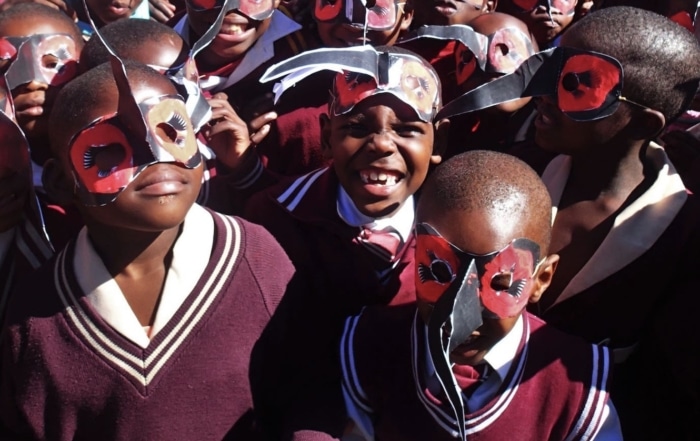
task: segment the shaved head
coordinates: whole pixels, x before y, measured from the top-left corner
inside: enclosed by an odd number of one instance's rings
[[[551,227],[551,201],[548,191],[537,174],[525,163],[510,155],[489,151],[475,150],[458,155],[440,165],[428,179],[421,194],[419,206],[419,219],[422,213],[475,212],[479,212],[492,219],[497,219],[505,230],[515,230],[512,226],[519,225],[532,237],[526,237],[539,244],[543,254],[546,254],[549,246]]]

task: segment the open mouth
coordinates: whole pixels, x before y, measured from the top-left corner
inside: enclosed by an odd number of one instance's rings
[[[248,30],[248,24],[238,23],[224,23],[220,29],[220,33],[228,35],[238,35],[242,34]]]
[[[391,186],[395,185],[403,179],[403,175],[395,171],[383,170],[364,170],[360,172],[360,177],[363,183],[371,185],[386,186]]]

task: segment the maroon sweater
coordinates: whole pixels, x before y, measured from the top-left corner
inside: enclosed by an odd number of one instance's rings
[[[465,416],[467,439],[471,441],[516,439],[538,441],[542,440],[587,439],[600,428],[603,407],[608,398],[607,387],[610,362],[608,349],[589,344],[580,339],[562,333],[526,313],[520,347],[497,395],[481,409]],[[367,308],[360,316],[349,318],[343,340],[344,385],[357,404],[364,407],[371,414],[376,439],[381,441],[436,440],[454,441],[457,423],[449,408],[433,401],[425,394],[424,364],[427,359],[424,326],[413,305]]]
[[[316,171],[292,181],[283,183],[253,197],[247,205],[247,218],[266,227],[280,243],[298,270],[306,275],[313,285],[309,291],[288,304],[294,308],[295,324],[284,330],[289,341],[296,342],[295,358],[308,360],[305,369],[301,369],[309,386],[305,392],[306,402],[297,406],[298,414],[288,414],[286,430],[293,432],[308,429],[339,436],[344,427],[344,409],[340,385],[340,368],[337,350],[344,320],[349,315],[359,313],[364,306],[375,304],[401,304],[415,301],[414,274],[414,255],[415,241],[412,236],[405,246],[397,266],[382,280],[370,262],[373,256],[363,246],[352,242],[361,229],[346,224],[337,213],[336,202],[339,183],[333,169],[329,168]]]
[[[186,440],[257,439],[254,430],[253,397],[261,403],[261,410],[270,406],[263,397],[270,393],[252,394],[249,379],[256,384],[262,383],[256,376],[266,376],[265,370],[248,371],[251,353],[282,297],[289,288],[294,270],[278,244],[261,228],[238,219],[213,213],[215,225],[215,236],[210,262],[200,280],[171,320],[155,337],[146,349],[142,349],[112,330],[90,306],[76,280],[72,260],[75,246],[72,242],[35,276],[19,287],[13,298],[1,347],[0,420],[0,438],[4,439],[105,440]],[[274,348],[265,348],[263,338],[255,349],[258,354],[274,352]],[[279,367],[264,360],[253,359],[257,366]],[[276,387],[273,375],[269,387]]]

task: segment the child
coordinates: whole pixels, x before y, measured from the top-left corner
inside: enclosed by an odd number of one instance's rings
[[[19,54],[6,73],[7,83],[12,93],[18,124],[24,132],[30,144],[34,164],[34,182],[36,187],[41,187],[41,166],[50,155],[47,123],[49,114],[58,92],[63,85],[77,74],[77,64],[83,44],[80,32],[76,25],[61,11],[37,3],[24,3],[16,5],[0,14],[0,37],[7,37],[17,48]]]
[[[498,3],[498,11],[512,15],[524,21],[532,33],[540,48],[549,48],[557,45],[558,38],[574,20],[578,0],[503,0]]]
[[[617,420],[607,392],[610,364],[609,351],[560,332],[524,311],[526,305],[537,301],[550,282],[558,261],[558,255],[548,255],[551,212],[548,194],[535,172],[514,157],[495,152],[473,151],[456,156],[438,167],[427,181],[417,209],[416,283],[417,305],[366,308],[360,315],[348,318],[342,342],[343,388],[349,416],[355,424],[353,432],[363,439],[404,440],[490,440],[517,439],[540,440],[589,439],[621,439]]]
[[[31,166],[28,143],[21,130],[12,119],[11,109],[9,115],[0,111],[0,284],[0,325],[4,317],[5,308],[13,285],[17,278],[30,274],[52,256],[53,249],[44,229],[44,219],[32,185]],[[0,106],[7,104],[9,92],[0,88]]]
[[[338,361],[332,358],[345,316],[359,312],[367,304],[399,304],[413,301],[413,245],[414,194],[421,186],[430,166],[440,162],[441,134],[447,123],[434,125],[432,118],[440,104],[439,79],[428,63],[407,51],[392,47],[368,48],[333,50],[328,57],[337,64],[363,58],[367,67],[378,56],[388,64],[380,63],[376,76],[357,73],[351,65],[339,64],[347,71],[336,76],[327,113],[321,120],[324,155],[333,160],[332,166],[325,167],[256,195],[247,203],[246,218],[266,227],[281,243],[298,270],[311,275],[316,285],[315,291],[307,295],[302,308],[311,311],[315,343],[305,343],[312,349],[319,379],[338,374],[324,390],[331,393],[339,383]],[[311,405],[332,408],[332,404],[311,401]]]
[[[258,374],[268,379],[265,367],[284,370],[284,357],[276,363],[261,362],[259,369],[248,371],[254,344],[265,346],[260,335],[290,283],[294,269],[267,231],[241,220],[209,212],[194,204],[201,182],[202,166],[185,105],[168,79],[144,65],[127,61],[124,74],[106,63],[78,77],[61,91],[50,122],[54,159],[46,164],[47,191],[76,200],[87,226],[54,260],[15,292],[1,346],[0,426],[3,438],[100,439],[255,439],[250,384]],[[271,260],[276,264],[272,275],[266,270]]]
[[[537,55],[524,63],[525,69],[491,83],[462,97],[474,101],[488,91],[503,90],[500,100],[538,94],[535,141],[541,149],[560,154],[545,169],[542,177],[550,192],[556,212],[551,250],[561,255],[561,262],[551,285],[533,311],[564,331],[611,346],[618,366],[612,390],[626,436],[635,439],[697,439],[696,416],[700,410],[700,402],[694,385],[698,384],[698,353],[683,349],[699,344],[697,332],[677,317],[681,310],[692,310],[694,296],[688,294],[697,283],[693,264],[698,247],[697,227],[700,215],[695,196],[688,193],[664,151],[652,140],[691,104],[700,83],[700,48],[692,34],[658,14],[634,8],[608,8],[587,15],[563,36],[560,48]],[[668,374],[648,381],[660,369]]]

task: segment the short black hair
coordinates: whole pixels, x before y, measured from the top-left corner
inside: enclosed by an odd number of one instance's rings
[[[536,172],[520,159],[504,153],[482,150],[473,150],[455,156],[438,166],[427,180],[420,196],[421,200],[428,197],[430,205],[439,211],[483,211],[498,214],[499,217],[533,226],[537,236],[528,238],[540,244],[542,256],[548,252],[551,235],[551,200],[547,189]]]
[[[188,51],[188,46],[175,30],[161,23],[146,19],[129,19],[114,21],[99,29],[99,33],[120,58],[133,59],[140,62],[146,62],[137,58],[137,50],[141,42],[148,41],[162,41],[168,38],[175,40],[181,40],[183,44],[183,50]],[[99,38],[93,37],[86,44],[81,54],[81,67],[85,72],[109,60],[109,53]]]
[[[0,13],[0,27],[13,20],[42,21],[53,21],[65,24],[70,30],[70,35],[80,46],[84,41],[80,30],[74,21],[69,18],[65,13],[57,9],[38,3],[27,2],[25,3],[18,3],[5,10]]]
[[[617,59],[623,65],[624,79],[623,94],[631,100],[663,113],[667,124],[683,113],[689,106],[700,85],[700,46],[694,36],[684,28],[665,17],[650,11],[629,7],[608,7],[589,14],[569,28],[564,37],[573,40],[579,48],[604,53]]]
[[[93,108],[103,101],[106,92],[110,89],[116,90],[116,83],[111,65],[108,61],[82,74],[70,81],[59,91],[49,117],[49,134],[51,141],[51,149],[54,157],[60,157],[60,151],[66,147],[65,143],[69,141],[68,137],[73,135],[91,121],[86,121]],[[168,85],[174,87],[168,78],[147,66],[132,60],[123,60],[131,86],[147,83]]]

